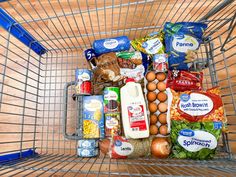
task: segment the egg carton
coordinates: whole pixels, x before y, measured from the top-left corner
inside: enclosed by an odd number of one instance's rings
[[[170,108],[172,99],[172,95],[170,90],[171,89],[167,88],[163,91],[167,96],[167,99],[163,102],[159,101],[157,98],[153,101],[149,101],[148,97],[147,96],[148,92],[153,92],[157,95],[160,91],[161,90],[157,89],[157,84],[160,82],[164,82],[166,86],[167,76],[167,74],[163,72],[166,76],[166,78],[162,81],[158,81],[156,77],[156,74],[161,72],[152,71],[149,71],[146,75],[144,79],[144,91],[146,103],[147,109],[147,111],[149,123],[150,126],[150,116],[151,114],[155,114],[157,117],[162,113],[166,114],[167,124],[167,135],[164,135],[160,134],[159,129],[162,124],[158,120],[156,124],[158,128],[158,133],[154,136],[161,137],[169,137],[170,135]],[[157,111],[151,113],[149,109],[149,103],[155,103],[157,106]],[[158,108],[159,103],[163,103],[167,105],[167,111],[165,112],[160,112],[159,107]],[[155,79],[152,81],[148,81],[146,77],[149,72],[154,72],[155,74]],[[156,86],[156,88],[152,91],[151,91],[147,89],[147,84],[151,82],[154,83]],[[164,123],[163,125],[165,125]]]

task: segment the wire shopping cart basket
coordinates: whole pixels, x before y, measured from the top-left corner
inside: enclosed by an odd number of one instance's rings
[[[236,176],[236,170],[235,155],[236,151],[236,62],[235,57],[236,35],[236,1],[232,0],[108,0],[101,1],[91,0],[13,0],[9,1],[1,0],[0,5],[0,170],[0,176],[205,176]],[[101,155],[96,158],[80,158],[76,156],[76,140],[69,140],[63,137],[62,115],[64,110],[63,103],[64,84],[74,80],[74,73],[76,68],[85,68],[89,67],[83,55],[85,49],[91,48],[92,42],[96,39],[126,35],[131,39],[144,36],[149,33],[161,29],[166,22],[176,22],[178,21],[199,21],[207,23],[208,27],[205,34],[205,42],[201,45],[197,55],[197,61],[206,63],[204,74],[204,89],[220,85],[222,93],[222,97],[228,121],[228,132],[222,135],[217,151],[217,156],[212,160],[205,161],[191,160],[165,159],[146,158],[118,160]],[[67,102],[67,131],[72,134],[76,128],[77,107],[71,96],[74,92],[74,88],[69,86]]]

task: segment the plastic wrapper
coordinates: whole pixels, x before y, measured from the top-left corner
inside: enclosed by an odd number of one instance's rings
[[[139,140],[135,139],[127,139],[121,136],[114,136],[110,144],[109,154],[110,158],[117,159],[135,158],[142,157],[147,157],[151,155],[151,149],[150,149],[153,138],[153,137],[148,138]]]
[[[142,56],[141,52],[137,51],[133,52],[117,52],[116,54],[118,61],[120,67],[123,68],[127,68],[134,69],[137,65],[141,65],[142,64],[142,60],[143,56]]]
[[[164,35],[163,32],[153,32],[146,36],[145,37],[132,40],[131,43],[132,46],[135,50],[140,51],[146,54],[151,54],[149,55],[158,54],[156,53],[160,54],[164,53],[165,48],[164,47],[163,43],[164,39]]]
[[[127,36],[118,36],[120,37],[111,38],[96,40],[94,41],[93,46],[94,49],[97,54],[109,53],[110,52],[115,52],[129,50],[130,46],[130,41]]]
[[[120,73],[123,77],[128,78],[132,78],[137,82],[141,81],[144,77],[145,69],[143,65],[138,65],[136,68],[132,69],[126,68],[122,68],[120,69]]]
[[[176,92],[172,90],[172,104],[170,108],[171,128],[172,153],[172,157],[179,158],[183,158],[198,159],[202,160],[206,159],[210,159],[214,157],[216,152],[217,145],[223,129],[225,131],[226,123],[226,119],[224,113],[223,104],[220,95],[220,89],[218,87],[203,91],[194,91]]]
[[[207,27],[207,25],[202,23],[188,22],[183,22],[173,23],[167,22],[164,27],[166,52],[167,53],[169,57],[168,58],[169,67],[172,71],[174,69],[183,70],[187,70],[191,67],[192,63],[197,57],[196,53],[203,41],[203,34],[205,30]]]
[[[167,86],[168,87],[176,91],[197,90],[202,90],[203,73],[201,72],[191,72],[187,71],[171,70],[173,71],[168,71]]]

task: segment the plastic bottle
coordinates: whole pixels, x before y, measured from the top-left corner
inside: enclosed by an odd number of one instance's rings
[[[122,120],[125,136],[127,138],[137,139],[140,138],[145,138],[149,136],[149,126],[147,114],[146,106],[141,86],[139,83],[135,83],[134,79],[128,78],[126,81],[126,85],[122,87],[120,92],[121,96],[122,119]]]

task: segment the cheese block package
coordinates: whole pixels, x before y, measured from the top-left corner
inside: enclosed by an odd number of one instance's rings
[[[172,103],[170,107],[171,129],[172,153],[172,157],[177,158],[181,158],[198,159],[202,160],[207,159],[212,159],[215,155],[218,142],[223,130],[225,130],[226,124],[226,119],[224,113],[223,104],[220,95],[220,89],[217,87],[204,91],[194,91],[176,92],[172,89]]]

